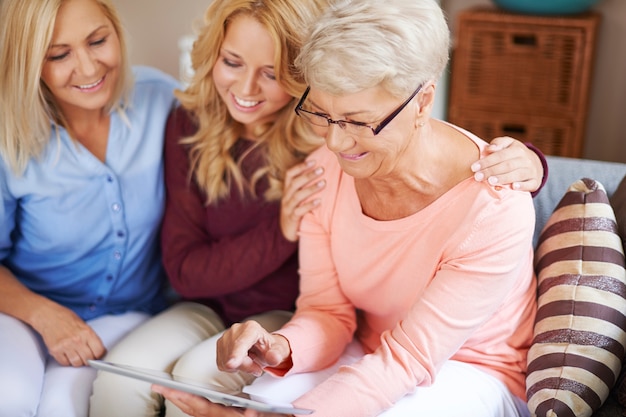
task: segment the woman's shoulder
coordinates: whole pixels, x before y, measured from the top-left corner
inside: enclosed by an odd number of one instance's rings
[[[134,86],[133,102],[135,106],[139,106],[146,105],[151,108],[161,105],[169,109],[176,100],[173,92],[181,87],[180,83],[173,77],[155,68],[144,66],[133,66]]]
[[[162,85],[172,91],[181,87],[180,82],[170,75],[156,68],[147,66],[133,66],[133,74],[135,78],[135,83],[137,86],[146,85]]]
[[[328,149],[326,145],[322,145],[311,153],[307,158],[307,160],[314,160],[318,165],[322,165],[327,170],[339,170],[341,169],[338,163],[335,155]]]
[[[180,105],[176,105],[169,113],[167,121],[167,128],[168,136],[175,136],[179,138],[181,137],[193,135],[197,131],[198,125],[196,120],[189,111]]]
[[[134,66],[133,71],[134,83],[127,114],[131,120],[141,113],[145,118],[164,121],[171,110],[177,103],[175,95],[175,90],[179,88],[180,84],[171,76],[155,68],[143,66]]]

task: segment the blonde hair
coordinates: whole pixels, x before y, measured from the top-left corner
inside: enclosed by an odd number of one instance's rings
[[[65,0],[0,0],[0,83],[0,151],[10,167],[18,176],[23,172],[29,160],[40,157],[51,138],[53,126],[57,130],[59,126],[67,127],[66,121],[54,97],[41,80],[42,70],[48,49],[51,42],[58,11]],[[124,31],[118,14],[110,0],[93,0],[99,5],[107,18],[111,21],[120,41],[121,61],[121,70],[114,93],[105,110],[124,113],[132,83],[132,78]]]
[[[267,178],[269,186],[263,197],[269,201],[281,198],[286,170],[303,159],[321,143],[312,133],[308,125],[295,115],[294,106],[305,87],[301,76],[296,73],[293,63],[303,42],[303,36],[309,23],[315,19],[328,3],[324,0],[214,0],[206,11],[191,52],[191,58],[194,74],[187,89],[176,94],[182,105],[194,118],[198,126],[197,133],[180,141],[190,147],[191,175],[201,189],[206,193],[206,204],[215,204],[222,198],[228,196],[233,185],[243,194],[247,191],[254,195],[255,184],[262,178]],[[255,144],[264,150],[265,164],[247,180],[242,173],[241,162],[245,155],[238,160],[233,157],[232,151],[242,132],[242,126],[231,117],[214,84],[212,70],[218,58],[228,24],[234,18],[241,15],[251,16],[264,26],[273,40],[276,53],[274,65],[277,80],[281,86],[293,99],[277,113],[276,120],[255,132],[258,139]]]

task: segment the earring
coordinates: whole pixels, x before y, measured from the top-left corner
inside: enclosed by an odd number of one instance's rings
[[[418,123],[419,128],[420,127],[421,127],[425,126],[425,122],[421,121]]]

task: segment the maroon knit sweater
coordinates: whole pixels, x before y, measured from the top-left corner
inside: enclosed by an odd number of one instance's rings
[[[178,108],[171,113],[167,122],[165,145],[165,179],[167,195],[162,234],[163,262],[173,288],[185,299],[202,303],[214,309],[222,318],[227,325],[240,321],[251,315],[275,309],[292,310],[298,293],[297,244],[287,241],[281,233],[279,223],[280,202],[266,202],[262,196],[268,184],[263,180],[256,188],[256,196],[249,195],[242,197],[237,189],[232,189],[229,197],[220,201],[215,205],[206,206],[204,193],[199,189],[193,180],[189,181],[189,161],[187,148],[179,144],[179,140],[194,133],[197,127],[184,110]],[[244,175],[249,176],[262,162],[262,156],[255,150],[243,160]],[[241,139],[233,152],[236,158],[251,145],[250,141]]]

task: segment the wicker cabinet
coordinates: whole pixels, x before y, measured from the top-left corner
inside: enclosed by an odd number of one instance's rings
[[[448,116],[449,121],[467,129],[487,140],[507,134],[523,141],[532,142],[547,154],[574,157],[582,157],[595,43],[600,17],[594,12],[564,17],[513,14],[492,8],[468,9],[459,14],[453,53]]]

